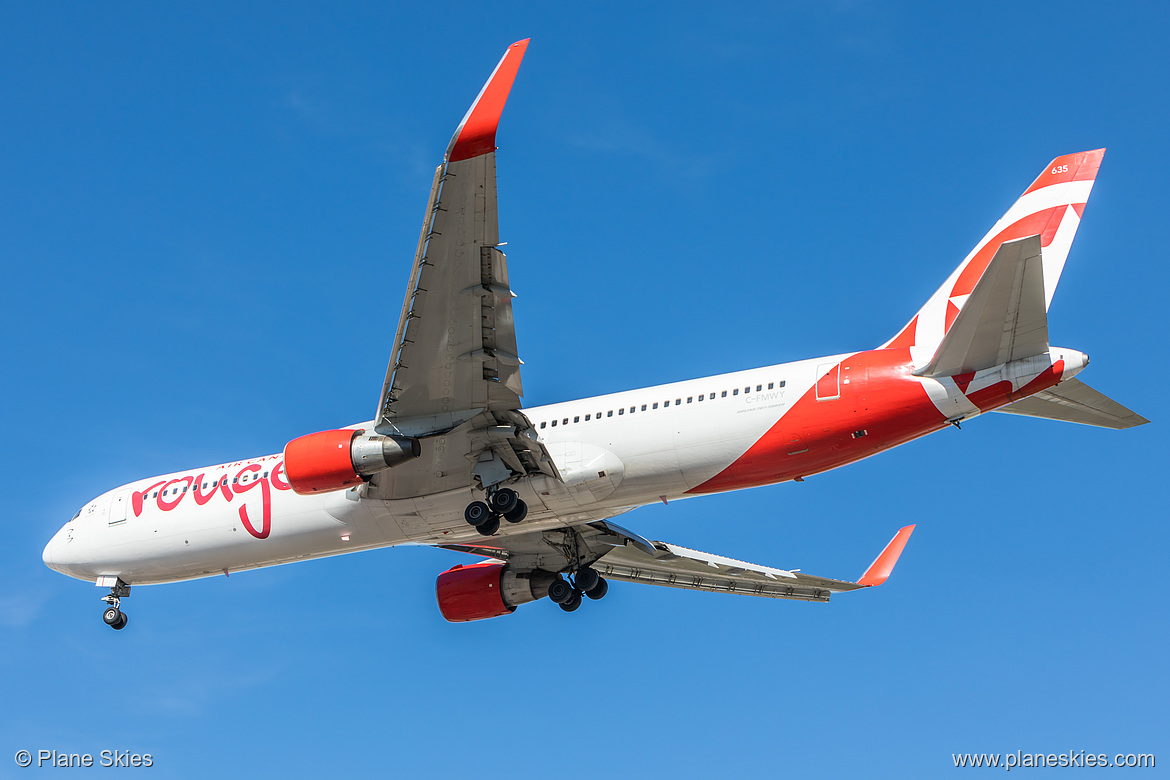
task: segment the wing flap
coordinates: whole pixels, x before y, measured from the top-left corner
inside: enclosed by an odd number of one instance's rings
[[[1126,429],[1149,423],[1147,419],[1111,399],[1077,379],[1073,378],[1021,400],[995,410],[997,412],[1069,422],[1113,429]]]

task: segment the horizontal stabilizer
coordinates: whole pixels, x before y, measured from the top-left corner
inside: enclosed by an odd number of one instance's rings
[[[914,373],[920,377],[952,376],[974,372],[1047,352],[1049,347],[1040,235],[1035,235],[1002,243],[950,326],[928,365]]]
[[[1021,400],[995,410],[1004,413],[1063,421],[1114,429],[1124,429],[1146,424],[1148,420],[1102,394],[1077,379],[1073,378]]]

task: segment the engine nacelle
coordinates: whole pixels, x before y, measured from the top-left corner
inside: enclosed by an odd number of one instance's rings
[[[419,456],[421,450],[418,440],[413,438],[370,434],[360,430],[343,429],[319,432],[300,437],[289,442],[284,449],[284,467],[287,481],[295,492],[301,495],[339,490],[361,482],[366,477]]]
[[[487,562],[469,565],[458,565],[439,574],[436,584],[436,595],[440,611],[447,622],[464,622],[494,617],[514,612],[517,606],[546,596],[550,585],[557,575],[538,569],[526,572],[514,572],[508,564],[496,562]]]

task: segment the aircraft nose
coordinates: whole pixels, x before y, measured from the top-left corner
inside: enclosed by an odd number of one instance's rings
[[[71,523],[66,523],[49,541],[45,546],[41,557],[47,567],[61,574],[83,580],[91,579],[94,575],[92,555],[84,544],[79,544],[73,533],[78,529]]]
[[[66,541],[67,526],[63,526],[54,535],[45,546],[41,557],[47,567],[60,573],[69,574],[66,570],[71,562],[67,551],[65,547]]]
[[[42,559],[46,566],[53,570],[54,566],[54,550],[60,531],[49,540],[43,551]]]

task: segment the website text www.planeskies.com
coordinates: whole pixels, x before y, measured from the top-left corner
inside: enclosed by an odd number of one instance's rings
[[[1061,753],[1027,753],[1019,750],[1013,753],[952,754],[954,767],[987,768],[999,768],[1008,771],[1015,769],[1069,767],[1075,768],[1088,767],[1113,768],[1155,768],[1155,755],[1147,753],[1135,754],[1121,754],[1091,753],[1085,750],[1076,751],[1072,750]]]

